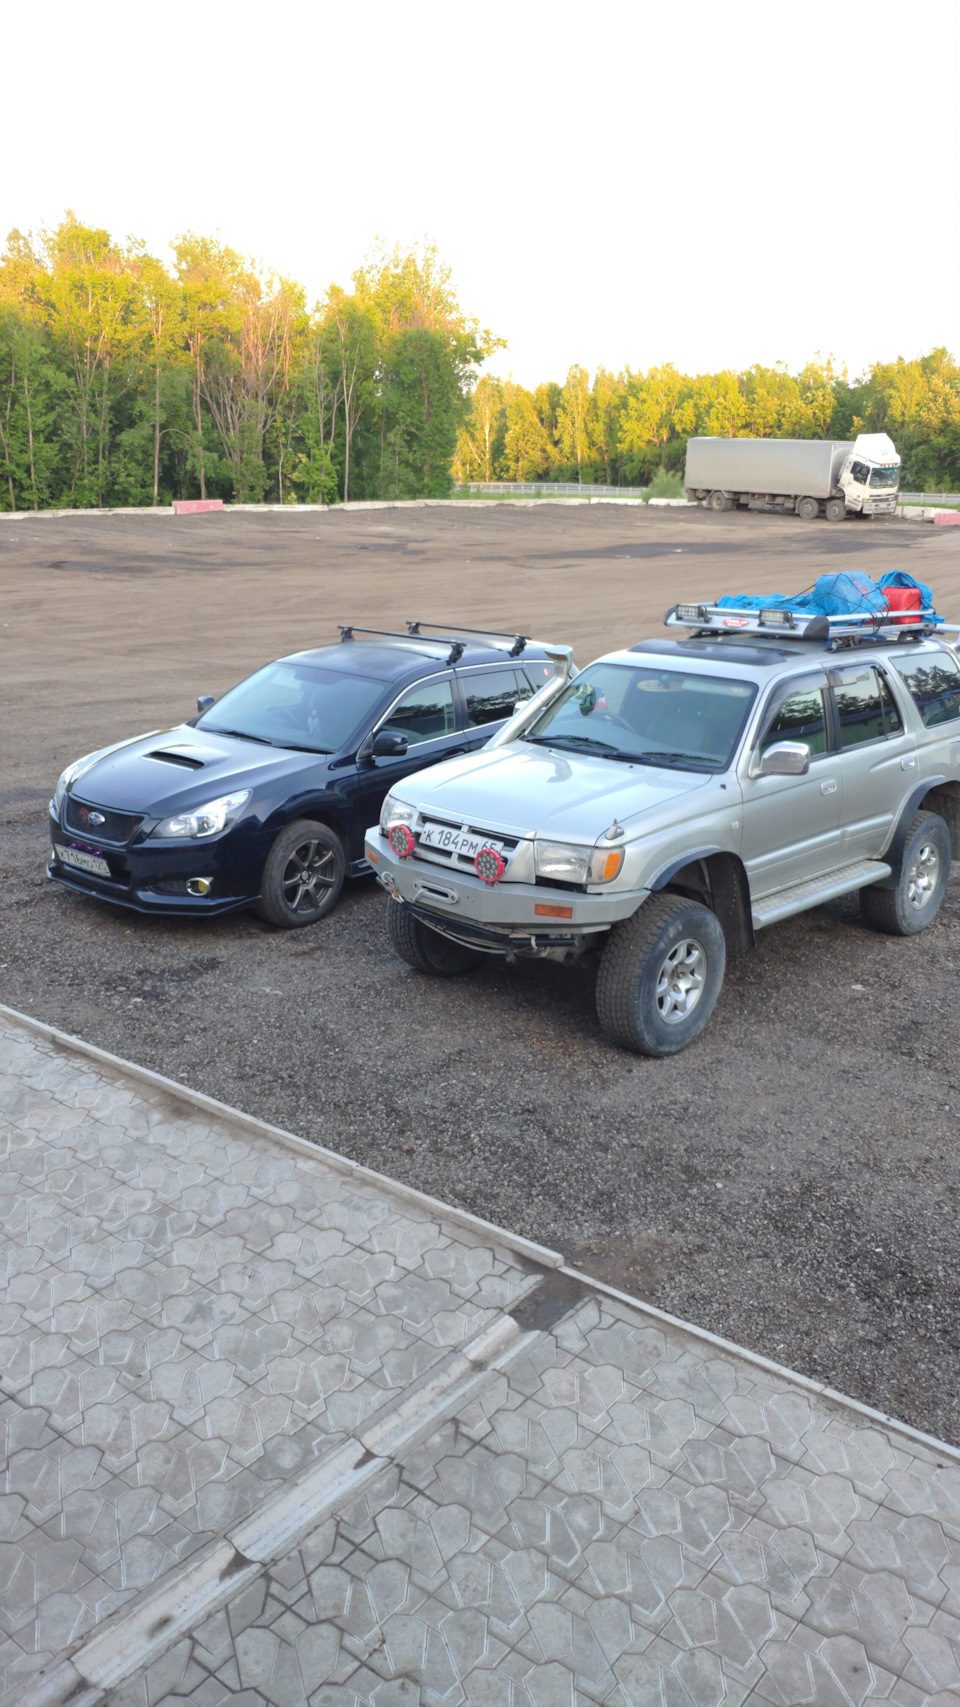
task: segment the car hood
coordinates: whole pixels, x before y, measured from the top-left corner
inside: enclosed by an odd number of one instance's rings
[[[200,731],[187,724],[125,741],[91,756],[68,788],[72,796],[114,810],[161,817],[238,790],[328,766],[328,756],[275,748],[242,738]]]
[[[518,742],[442,763],[406,779],[395,790],[396,797],[425,811],[512,835],[592,843],[615,818],[626,828],[637,816],[702,787],[713,779],[705,774],[608,761]]]

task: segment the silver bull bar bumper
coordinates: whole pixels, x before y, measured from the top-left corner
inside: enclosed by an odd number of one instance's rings
[[[380,882],[395,902],[406,906],[429,927],[456,942],[491,954],[563,957],[582,952],[598,934],[604,933],[620,920],[632,915],[647,897],[648,890],[588,892],[522,883],[500,882],[489,885],[476,876],[412,857],[401,861],[375,829],[366,836],[366,854]]]

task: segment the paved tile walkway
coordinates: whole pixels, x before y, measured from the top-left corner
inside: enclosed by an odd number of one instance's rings
[[[0,1420],[6,1435],[0,1513],[0,1696],[12,1703],[171,1707],[174,1702],[377,1707],[541,1707],[592,1701],[618,1707],[800,1707],[956,1707],[960,1699],[960,1456],[826,1400],[779,1373],[658,1319],[655,1314],[538,1263],[497,1233],[215,1113],[0,1015],[6,1288],[0,1311]]]

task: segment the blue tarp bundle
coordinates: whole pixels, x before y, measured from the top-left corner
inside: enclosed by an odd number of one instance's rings
[[[867,576],[856,572],[843,572],[818,576],[811,590],[795,595],[728,595],[716,600],[719,607],[735,609],[780,609],[832,616],[843,616],[865,614],[884,614],[888,609],[883,589],[887,587],[919,589],[923,609],[932,609],[933,597],[931,589],[904,571],[889,571],[877,583]]]

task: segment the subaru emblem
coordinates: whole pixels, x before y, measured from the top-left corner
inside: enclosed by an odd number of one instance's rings
[[[88,822],[92,825],[100,826],[106,822],[105,815],[97,811],[91,811],[88,815]]]

